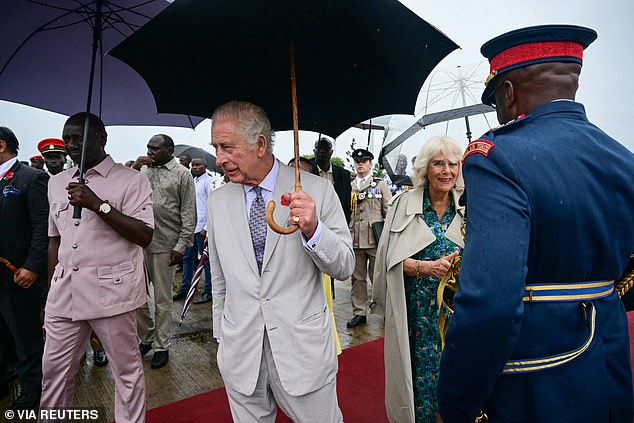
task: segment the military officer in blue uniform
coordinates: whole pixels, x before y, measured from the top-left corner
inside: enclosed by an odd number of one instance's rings
[[[470,143],[464,157],[464,176],[468,195],[466,241],[455,308],[442,358],[438,390],[441,417],[445,423],[473,423],[478,410],[483,410],[492,422],[609,422],[632,423],[633,396],[626,314],[612,283],[621,275],[634,248],[634,154],[587,120],[583,105],[574,101],[585,48],[598,37],[594,30],[570,25],[547,25],[511,31],[484,44],[481,51],[490,60],[491,72],[481,101],[496,107],[499,123],[511,122]]]

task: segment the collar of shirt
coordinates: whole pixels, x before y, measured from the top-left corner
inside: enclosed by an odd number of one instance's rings
[[[362,178],[358,176],[356,178],[356,185],[359,190],[361,186],[361,185],[365,183],[370,176],[371,178],[371,175],[367,175],[367,176]]]
[[[161,168],[166,168],[171,171],[172,170],[173,170],[176,165],[177,165],[176,161],[174,157],[172,157],[171,160],[164,164],[165,165],[156,166],[154,167]],[[179,163],[178,163],[179,166],[181,164]]]
[[[262,180],[258,186],[262,188],[261,192],[265,205],[272,199],[279,171],[279,162],[274,158],[273,167],[263,180]],[[243,185],[244,192],[245,194],[247,218],[252,203],[256,196],[253,186]]]
[[[195,183],[205,182],[206,180],[210,180],[212,179],[210,175],[205,172],[202,175],[195,177],[194,178]]]
[[[15,157],[1,164],[0,165],[0,175],[2,178],[5,174],[5,173],[9,171],[17,161],[18,159],[19,158]]]
[[[328,170],[323,170],[317,163],[317,166],[318,172],[331,173],[332,173],[332,165],[329,166]]]
[[[106,156],[100,163],[93,167],[85,171],[87,174],[95,172],[105,177],[116,164],[110,155],[106,155]],[[79,169],[76,165],[73,174],[73,178],[77,176],[79,172]]]

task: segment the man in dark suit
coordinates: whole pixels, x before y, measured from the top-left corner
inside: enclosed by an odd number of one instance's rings
[[[350,172],[342,167],[334,165],[330,162],[333,152],[333,148],[332,143],[329,139],[322,137],[315,144],[314,150],[315,158],[311,159],[312,173],[316,175],[321,176],[329,180],[333,185],[342,206],[346,220],[349,224],[351,216],[351,197]]]
[[[40,305],[43,282],[46,276],[46,266],[48,241],[47,228],[48,211],[47,190],[48,175],[44,172],[22,164],[17,159],[19,144],[16,137],[11,130],[5,127],[0,127],[0,220],[0,256],[9,261],[17,270],[10,271],[8,266],[0,265],[0,363],[0,369],[6,368],[6,362],[9,345],[5,340],[13,338],[18,355],[17,373],[20,381],[21,393],[11,405],[10,409],[30,409],[37,406],[40,398],[42,374],[41,365],[43,346],[40,315]]]

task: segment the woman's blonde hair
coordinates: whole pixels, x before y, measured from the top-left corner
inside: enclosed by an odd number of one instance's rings
[[[463,150],[457,142],[448,136],[435,136],[426,141],[419,152],[413,165],[413,172],[412,181],[415,188],[422,188],[428,184],[427,173],[428,165],[432,158],[439,154],[443,155],[449,160],[459,162],[459,168],[456,180],[456,185],[462,188],[463,184],[462,179],[461,159]]]

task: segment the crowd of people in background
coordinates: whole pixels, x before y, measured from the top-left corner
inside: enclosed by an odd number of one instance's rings
[[[337,337],[326,296],[327,282],[351,280],[351,330],[368,323],[369,313],[385,316],[385,405],[390,422],[551,422],[632,422],[633,394],[626,318],[616,285],[634,251],[634,155],[587,120],[583,106],[575,101],[584,50],[597,36],[587,28],[551,25],[514,31],[492,40],[482,48],[492,67],[482,101],[495,107],[501,125],[463,149],[447,135],[428,139],[414,158],[408,176],[406,155],[398,156],[395,178],[388,180],[373,174],[374,154],[365,148],[352,151],[353,173],[333,163],[333,140],[320,136],[314,144],[314,155],[283,164],[273,154],[274,134],[264,108],[245,101],[232,101],[218,108],[212,117],[211,141],[222,176],[210,174],[206,160],[186,154],[174,157],[174,140],[164,133],[148,139],[147,154],[119,165],[106,151],[108,136],[103,121],[93,114],[79,113],[67,118],[59,138],[42,139],[30,164],[17,161],[20,142],[9,128],[0,127],[0,260],[0,396],[8,396],[8,381],[17,376],[21,388],[10,409],[67,408],[73,405],[74,379],[90,343],[95,366],[111,366],[115,387],[115,421],[144,422],[146,392],[142,357],[152,351],[151,369],[168,366],[173,302],[186,298],[199,257],[208,254],[202,292],[193,304],[211,304],[212,334],[219,344],[217,360],[235,422],[274,422],[278,407],[295,422],[343,422],[337,395]],[[460,273],[446,334],[438,325],[441,281],[450,270]],[[303,190],[287,192],[296,182],[294,165],[299,165]],[[265,204],[279,198],[283,205],[266,216]],[[272,229],[270,218],[287,224],[280,230]],[[182,270],[177,291],[173,290],[178,265]]]

